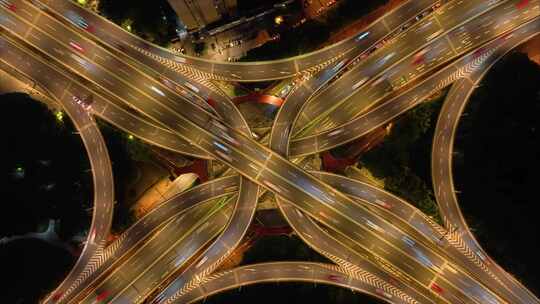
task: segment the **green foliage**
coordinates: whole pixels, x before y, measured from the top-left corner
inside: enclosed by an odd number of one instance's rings
[[[359,161],[359,166],[365,166],[377,178],[385,178],[385,189],[399,196],[412,203],[429,216],[439,220],[438,209],[431,186],[430,174],[423,174],[418,171],[425,171],[425,167],[429,167],[429,158],[420,160],[422,165],[416,164],[415,154],[419,153],[418,149],[431,150],[431,140],[438,113],[440,109],[443,96],[438,100],[420,104],[401,117],[395,125],[387,139],[378,147],[364,154]],[[425,175],[429,178],[421,178]]]
[[[137,139],[128,139],[126,142],[127,148],[128,154],[129,152],[130,157],[133,161],[144,162],[148,162],[152,161],[152,153],[148,146],[144,143]]]
[[[432,216],[436,216],[438,212],[437,206],[432,192],[423,180],[416,175],[407,167],[401,167],[403,173],[389,176],[385,181],[385,188],[391,192],[401,197],[410,202],[414,202],[418,208],[428,215]]]
[[[99,0],[98,11],[114,22],[119,25],[125,25],[130,24],[133,32],[142,38],[162,46],[166,46],[171,38],[175,35],[175,31],[176,25],[174,20],[175,13],[166,0],[156,0],[152,1],[142,0]]]

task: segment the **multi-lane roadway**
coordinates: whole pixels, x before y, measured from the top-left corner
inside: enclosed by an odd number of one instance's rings
[[[495,272],[476,256],[467,254],[468,248],[449,241],[442,246],[439,237],[445,232],[408,204],[396,203],[390,211],[385,209],[393,197],[377,198],[377,191],[368,188],[365,196],[347,197],[346,182],[333,183],[320,174],[310,174],[286,159],[301,147],[310,154],[345,143],[402,113],[435,91],[489,63],[498,48],[510,45],[536,30],[534,21],[511,35],[503,35],[539,15],[538,1],[450,1],[423,19],[417,16],[435,3],[427,1],[406,2],[390,14],[403,10],[408,14],[392,16],[392,27],[388,15],[374,23],[372,27],[383,25],[387,31],[363,33],[332,48],[305,56],[329,66],[312,77],[304,77],[282,107],[272,131],[270,150],[255,141],[247,124],[230,100],[209,83],[188,73],[183,74],[135,51],[138,44],[122,45],[116,39],[124,32],[109,23],[108,37],[97,35],[96,27],[90,32],[62,19],[68,9],[75,10],[67,1],[39,1],[16,1],[16,9],[2,6],[0,24],[6,32],[2,44],[2,60],[24,71],[59,99],[77,100],[89,95],[99,98],[90,111],[112,121],[129,119],[117,124],[152,143],[156,134],[168,134],[170,142],[155,140],[160,146],[177,145],[176,150],[218,159],[242,174],[236,201],[192,223],[167,224],[189,232],[200,226],[202,233],[187,233],[167,240],[155,237],[125,258],[111,273],[126,273],[126,277],[109,276],[91,286],[85,281],[85,291],[74,296],[90,303],[100,296],[119,303],[139,301],[177,270],[179,277],[157,296],[160,302],[171,303],[197,287],[239,243],[251,220],[258,195],[263,188],[277,195],[281,210],[304,240],[342,267],[358,273],[365,269],[376,275],[382,291],[409,302],[533,303],[539,301],[517,282],[505,279],[506,274],[501,270]],[[347,82],[345,94],[333,98],[339,102],[359,89],[366,92],[361,99],[383,105],[359,117],[360,108],[347,109],[345,116],[337,114],[342,107],[335,107],[337,127],[347,120],[343,117],[356,118],[343,126],[325,131],[329,126],[323,126],[322,133],[302,139],[306,144],[288,147],[291,135],[305,102],[323,86],[322,95],[352,79],[356,66],[332,82],[343,67],[357,62],[371,78],[357,85]],[[402,32],[373,53],[365,51],[398,28]],[[291,60],[295,73],[313,66],[313,60],[301,65],[303,57]],[[49,297],[48,301],[66,300],[73,286],[64,286],[59,292],[59,298]],[[163,263],[169,255],[171,259],[185,254],[183,262],[172,267]],[[493,39],[488,44],[445,67],[454,58]],[[439,72],[418,81],[412,81],[439,66]],[[394,291],[389,281],[394,277],[404,294]],[[91,15],[84,15],[94,26],[103,20]],[[118,270],[139,263],[141,268],[131,272]],[[414,20],[425,20],[408,29],[400,26]],[[158,247],[159,258],[146,258]],[[256,69],[272,71],[263,65],[276,63],[263,63]],[[398,56],[404,60],[393,59],[397,50],[404,51]],[[213,64],[210,72],[219,74],[219,69]],[[204,68],[192,62],[193,66],[209,74]],[[205,221],[216,221],[215,225],[204,225]],[[351,47],[345,52],[340,48],[347,44]],[[322,229],[307,216],[324,225]],[[119,115],[108,114],[112,108]],[[95,214],[94,220],[105,214]],[[160,57],[170,56],[166,51]]]
[[[309,69],[315,69],[319,66],[323,66],[337,57],[343,56],[349,52],[358,49],[358,41],[356,36],[332,45],[318,51],[281,60],[262,62],[231,62],[211,61],[175,53],[151,44],[124,30],[100,16],[83,9],[71,2],[60,0],[43,0],[38,2],[45,4],[52,10],[63,15],[70,10],[75,11],[84,18],[93,26],[93,33],[106,43],[113,45],[119,45],[125,48],[156,57],[169,61],[171,64],[182,65],[196,73],[203,72],[210,77],[235,81],[258,81],[287,78]],[[374,22],[366,31],[373,32],[376,39],[380,39],[410,20],[440,1],[434,0],[417,0],[413,1],[406,1]],[[375,41],[370,38],[367,44]]]

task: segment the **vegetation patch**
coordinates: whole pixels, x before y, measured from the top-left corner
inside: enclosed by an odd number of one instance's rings
[[[418,105],[398,119],[393,126],[388,136],[382,144],[365,153],[359,158],[358,167],[368,169],[373,176],[379,179],[384,179],[384,188],[394,194],[413,204],[437,222],[441,222],[432,187],[431,172],[431,155],[432,141],[437,120],[443,101],[446,96],[446,92],[436,98]]]
[[[172,38],[176,35],[176,14],[169,4],[167,0],[155,0],[151,1],[145,0],[99,0],[98,11],[112,21],[139,36],[142,38],[161,46],[167,46]]]

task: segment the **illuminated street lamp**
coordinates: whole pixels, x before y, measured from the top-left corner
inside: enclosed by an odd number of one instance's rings
[[[126,29],[126,30],[130,32],[132,31],[132,27],[131,26],[133,22],[133,20],[129,19],[124,19],[126,20],[122,21],[121,26],[122,27]]]
[[[274,20],[277,25],[280,25],[284,20],[282,16],[276,16]]]
[[[25,174],[25,170],[24,167],[20,166],[17,166],[14,171],[13,174],[15,178],[20,179],[24,178]]]
[[[57,121],[62,122],[63,122],[63,119],[64,115],[62,111],[57,111],[55,114],[55,116],[57,120]]]

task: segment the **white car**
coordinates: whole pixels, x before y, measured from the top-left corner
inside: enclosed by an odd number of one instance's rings
[[[196,268],[200,267],[204,262],[207,262],[205,261],[209,259],[208,258],[206,255],[204,258],[199,261],[195,267]]]
[[[369,78],[370,77],[365,77],[358,82],[352,86],[352,90],[355,90],[366,82]]]
[[[186,82],[184,83],[186,87],[187,87],[196,93],[200,92],[199,91],[199,89],[190,83],[188,82]]]

